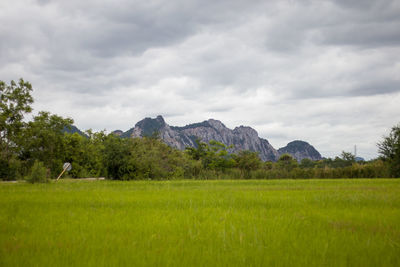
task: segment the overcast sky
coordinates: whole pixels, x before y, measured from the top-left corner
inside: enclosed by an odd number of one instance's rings
[[[343,151],[352,151],[357,144],[358,155],[369,159],[377,156],[376,143],[396,124],[400,122],[400,0],[336,0],[262,0],[171,0],[167,1],[97,0],[11,0],[1,0],[0,8],[0,79],[8,83],[21,77],[34,84],[35,112],[46,110],[75,120],[75,125],[81,129],[108,130],[127,130],[144,117],[163,115],[169,125],[180,126],[212,118],[220,120],[229,128],[241,125],[252,126],[277,149],[296,139],[308,141],[326,157],[334,157]]]

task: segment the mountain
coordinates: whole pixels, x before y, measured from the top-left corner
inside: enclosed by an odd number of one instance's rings
[[[87,135],[75,126],[73,125],[69,126],[71,127],[64,127],[63,132],[70,133],[70,134],[77,133],[82,136],[84,137],[88,137]]]
[[[158,116],[154,119],[150,118],[146,118],[136,123],[135,127],[122,134],[121,137],[134,137],[151,136],[156,132],[163,141],[167,144],[178,149],[183,150],[186,146],[195,147],[196,145],[195,141],[198,137],[202,142],[207,142],[214,140],[221,142],[228,146],[233,145],[232,153],[242,150],[249,150],[259,152],[260,158],[265,161],[276,161],[279,156],[278,152],[272,147],[266,139],[260,138],[255,130],[249,127],[241,126],[232,130],[228,128],[220,121],[212,119],[198,123],[190,124],[183,127],[179,127],[169,126],[164,120],[162,116]]]
[[[300,162],[303,158],[308,158],[312,160],[320,160],[323,158],[320,154],[313,146],[306,142],[298,140],[296,140],[289,143],[285,147],[278,149],[279,156],[280,155],[287,153],[291,155]]]
[[[111,133],[117,136],[121,137],[124,133],[122,130],[116,130]]]
[[[362,157],[357,157],[359,156],[355,157],[355,161],[358,162],[362,162],[366,160]]]
[[[146,118],[136,123],[134,127],[125,132],[118,130],[113,131],[112,134],[124,138],[130,138],[156,135],[167,144],[180,150],[184,150],[187,147],[196,147],[196,138],[207,143],[212,140],[218,141],[228,146],[233,145],[234,148],[229,151],[233,152],[237,152],[241,150],[247,150],[259,152],[260,158],[265,161],[274,161],[278,160],[279,156],[285,153],[289,153],[299,161],[305,158],[313,160],[318,160],[322,159],[320,153],[312,146],[306,142],[298,140],[291,142],[286,146],[277,150],[265,139],[259,137],[257,132],[253,128],[245,126],[240,126],[233,129],[227,128],[221,121],[212,119],[198,123],[191,124],[181,127],[171,126],[167,124],[162,116],[158,116],[155,118]],[[88,136],[73,125],[70,129],[64,129],[64,131],[72,133],[76,132],[86,137]]]

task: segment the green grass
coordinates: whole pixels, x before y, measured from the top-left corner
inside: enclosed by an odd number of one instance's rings
[[[0,183],[0,266],[217,266],[400,266],[400,179],[355,179],[351,180],[303,180],[173,181],[156,182],[148,181],[130,182],[61,180],[51,184]]]

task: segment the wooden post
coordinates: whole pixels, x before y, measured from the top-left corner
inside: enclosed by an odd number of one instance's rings
[[[61,173],[56,180],[57,182],[59,179],[64,173],[68,168],[70,165],[71,164],[67,164]]]

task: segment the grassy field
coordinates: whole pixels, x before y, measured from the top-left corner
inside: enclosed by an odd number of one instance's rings
[[[297,180],[179,181],[151,182],[78,181],[66,180],[48,184],[0,183],[0,266],[7,266],[170,266],[396,266],[400,266],[400,179],[348,180]]]

